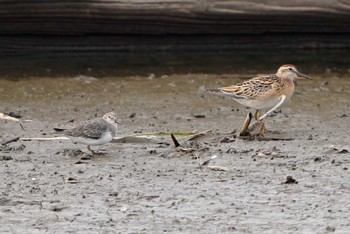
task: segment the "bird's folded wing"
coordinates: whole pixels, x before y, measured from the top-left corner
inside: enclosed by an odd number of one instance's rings
[[[273,85],[276,81],[276,77],[273,75],[269,75],[267,76],[262,76],[253,78],[242,83],[225,87],[219,88],[219,90],[223,93],[227,95],[229,95],[237,99],[254,99],[261,95],[262,93],[266,93],[270,91],[271,90]]]
[[[96,120],[90,121],[89,121],[82,124],[72,129],[66,131],[65,133],[70,136],[75,137],[83,137],[87,138],[96,139],[100,138],[107,130],[107,125],[105,121],[101,119]]]
[[[231,96],[236,99],[250,99],[251,97],[249,94],[249,89],[248,87],[244,87],[235,85],[231,85],[233,86],[222,87],[218,89],[224,94]]]
[[[101,137],[108,129],[107,128],[107,124],[101,118],[100,120],[89,123],[85,126],[84,131],[84,135],[89,138],[97,139]]]

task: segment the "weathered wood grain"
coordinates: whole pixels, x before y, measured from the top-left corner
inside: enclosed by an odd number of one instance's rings
[[[125,38],[119,43],[114,42],[110,46],[114,48],[129,44],[128,41],[133,41],[134,36],[168,35],[184,37],[188,35],[211,35],[215,36],[250,35],[250,42],[257,44],[261,40],[267,42],[267,37],[273,37],[277,35],[312,35],[315,43],[319,43],[316,35],[333,37],[342,36],[338,39],[331,39],[331,47],[337,45],[348,47],[348,36],[344,42],[344,35],[350,34],[350,0],[298,0],[294,1],[274,0],[180,0],[83,0],[79,1],[31,0],[24,1],[12,0],[0,0],[0,42],[5,44],[0,45],[0,50],[25,47],[36,47],[41,45],[32,40],[34,36],[42,37],[66,36],[67,45],[60,45],[56,37],[49,38],[46,42],[51,42],[46,48],[60,47],[61,49],[74,47],[79,50],[89,46],[108,49],[106,43],[102,45],[94,39],[84,39],[79,42],[80,36],[92,36],[103,37],[112,36]],[[17,36],[28,37],[28,41],[16,38]],[[232,41],[238,44],[242,37],[238,37]],[[130,36],[129,40],[123,36]],[[325,41],[321,39],[321,44]],[[261,36],[266,38],[260,39]]]
[[[77,35],[88,34],[162,34],[166,33],[187,34],[201,33],[210,34],[222,34],[276,32],[280,33],[287,32],[350,32],[350,1],[331,0],[279,1],[245,1],[233,0],[229,1],[211,0],[170,0],[166,1],[154,0],[130,0],[126,1],[116,0],[54,1],[50,0],[42,1],[29,0],[25,1],[14,1],[0,1],[0,35],[41,34]]]

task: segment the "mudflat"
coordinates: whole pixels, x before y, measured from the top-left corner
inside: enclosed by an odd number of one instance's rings
[[[16,80],[0,79],[0,113],[20,113],[20,122],[0,120],[0,143],[20,136],[19,140],[0,146],[1,171],[0,233],[232,233],[350,233],[350,182],[349,178],[350,156],[350,75],[325,74],[312,74],[302,71],[311,76],[313,81],[300,80],[291,103],[284,105],[265,120],[267,132],[265,136],[289,140],[245,140],[237,138],[231,133],[240,128],[249,110],[230,99],[211,95],[203,92],[203,87],[216,87],[239,82],[244,74],[184,74],[94,78],[87,76],[63,77],[32,77]],[[84,145],[74,144],[69,140],[60,139],[42,140],[22,140],[26,138],[54,138],[60,136],[52,128],[73,126],[75,122],[94,118],[112,110],[116,112],[122,121],[117,134],[123,139],[94,149],[106,152],[103,156],[85,159],[89,153]],[[190,132],[205,132],[203,136],[189,142]],[[174,133],[181,146],[175,148],[169,134]],[[210,163],[203,163],[211,158]]]

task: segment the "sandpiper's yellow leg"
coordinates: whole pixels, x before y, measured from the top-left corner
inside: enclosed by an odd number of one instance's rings
[[[248,129],[249,126],[252,118],[252,113],[249,112],[247,115],[242,127],[241,131],[240,132],[240,136],[248,136],[250,135]]]
[[[256,121],[257,120],[260,118],[261,114],[261,113],[260,109],[257,109],[254,115]]]
[[[259,119],[261,116],[261,110],[259,109],[257,109],[254,115],[256,121],[251,128],[252,129],[248,129],[251,131],[251,135],[264,136],[266,132],[265,124],[261,121]]]
[[[266,131],[266,129],[264,124],[263,122],[259,132],[259,136],[264,136]]]

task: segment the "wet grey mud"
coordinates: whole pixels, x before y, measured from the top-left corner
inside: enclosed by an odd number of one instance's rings
[[[236,73],[232,72],[216,74],[195,72],[179,73],[167,71],[152,74],[142,73],[130,76],[106,76],[97,79],[87,74],[50,77],[32,75],[22,79],[0,79],[0,92],[1,112],[17,114],[21,121],[0,120],[0,142],[21,138],[0,146],[1,171],[0,226],[1,233],[193,233],[350,233],[350,182],[349,177],[350,157],[349,149],[350,99],[350,75],[348,71],[341,74],[327,70],[308,69],[295,63],[301,72],[312,76],[313,80],[300,80],[291,103],[284,105],[265,120],[266,136],[278,138],[293,138],[288,141],[271,141],[245,140],[237,138],[231,133],[240,127],[249,110],[230,99],[203,93],[202,87],[216,87],[232,84],[252,75],[252,71]],[[117,134],[124,139],[99,147],[107,155],[90,158],[85,146],[64,139],[42,140],[22,140],[26,138],[52,138],[60,136],[52,128],[72,126],[77,122],[97,117],[114,110],[122,121]],[[188,132],[205,132],[190,142]],[[253,71],[259,73],[274,72],[282,64],[278,63],[269,70]],[[169,134],[174,132],[180,146],[175,148]],[[135,138],[136,134],[150,137],[144,138]]]

